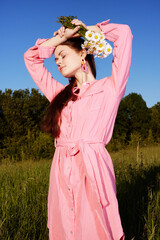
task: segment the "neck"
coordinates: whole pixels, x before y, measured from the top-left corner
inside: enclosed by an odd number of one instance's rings
[[[87,72],[83,72],[81,68],[75,75],[77,86],[78,88],[82,88],[81,87],[84,82],[91,82],[95,80],[95,78],[92,73],[90,67],[88,67]]]

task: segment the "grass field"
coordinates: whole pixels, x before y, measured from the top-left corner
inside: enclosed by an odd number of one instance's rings
[[[147,240],[160,240],[160,153],[160,146],[152,146],[135,149],[129,149],[110,154],[114,162],[117,184],[117,196],[118,198],[122,223],[127,240],[135,239],[136,240],[142,239]],[[2,163],[0,166],[0,183],[1,187],[0,196],[0,214],[1,218],[0,223],[0,240],[48,240],[47,219],[47,201],[49,174],[51,161],[43,161],[45,160],[37,162],[33,161],[27,161],[16,163]]]

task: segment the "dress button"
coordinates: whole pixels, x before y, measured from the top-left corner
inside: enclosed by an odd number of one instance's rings
[[[68,186],[68,191],[70,191],[70,188]]]
[[[71,208],[71,212],[72,211],[75,209]]]
[[[70,234],[73,234],[73,231],[70,231]]]

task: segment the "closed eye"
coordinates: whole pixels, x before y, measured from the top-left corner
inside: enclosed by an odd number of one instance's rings
[[[66,55],[61,55],[61,58],[64,59]],[[56,62],[60,59],[59,58],[55,58],[55,62],[58,63]]]

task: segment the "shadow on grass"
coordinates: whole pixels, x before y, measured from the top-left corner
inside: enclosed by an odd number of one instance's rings
[[[147,231],[145,227],[145,221],[144,216],[147,216],[148,207],[150,199],[149,198],[149,191],[151,188],[153,192],[157,192],[159,187],[158,178],[159,173],[160,175],[160,166],[156,166],[145,169],[141,166],[136,169],[129,166],[126,170],[126,174],[118,177],[117,194],[118,199],[119,203],[119,207],[123,228],[126,236],[126,240],[130,240],[133,239],[138,240],[143,239],[147,239]],[[151,238],[154,239],[156,238]]]

